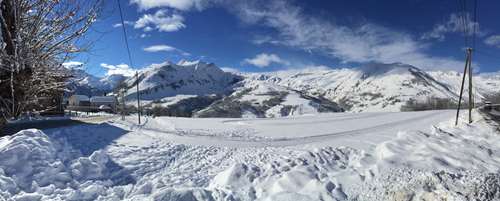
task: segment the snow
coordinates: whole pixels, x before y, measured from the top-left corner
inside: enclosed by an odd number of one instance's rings
[[[30,130],[24,130],[12,136],[4,137],[0,139],[0,177],[0,184],[0,198],[13,196],[15,200],[38,200],[43,197],[49,197],[60,195],[59,199],[74,199],[80,197],[86,200],[95,199],[98,194],[96,194],[97,186],[101,183],[107,183],[107,181],[97,182],[97,180],[103,178],[103,170],[106,169],[107,156],[105,152],[101,151],[97,151],[88,157],[80,157],[61,141],[55,141],[39,130],[32,129]],[[80,187],[93,185],[92,189],[86,189]]]
[[[347,110],[351,112],[398,112],[403,104],[410,99],[421,99],[433,96],[439,98],[448,98],[453,100],[457,100],[462,78],[462,74],[454,71],[424,71],[409,65],[398,63],[392,64],[370,64],[354,68],[337,68],[333,69],[325,68],[310,68],[295,70],[288,70],[264,73],[249,73],[243,74],[245,77],[245,83],[270,83],[290,89],[298,91],[305,92],[310,95],[321,95],[337,103],[344,103],[350,106]],[[499,77],[494,74],[478,74],[474,79],[474,93],[476,100],[480,100],[486,94],[496,93],[500,83]]]
[[[143,103],[147,104],[152,103],[153,107],[156,106],[167,107],[171,105],[173,105],[185,99],[197,97],[197,95],[185,95],[181,94],[179,95],[168,97],[163,98],[159,100],[156,100],[153,104],[153,101],[146,101]],[[134,104],[135,102],[131,101],[134,102],[129,104]]]
[[[74,84],[78,93],[78,88],[87,88],[94,89],[100,92],[108,92],[112,91],[120,82],[128,78],[127,76],[120,74],[115,74],[107,75],[103,77],[98,77],[88,73],[82,68],[71,68],[67,70],[69,70],[73,77],[69,80],[69,84]],[[96,94],[88,94],[91,95],[98,95]],[[99,93],[97,94],[103,94]]]
[[[115,103],[116,101],[116,97],[112,96],[94,96],[90,98],[90,102],[94,102],[101,103],[105,102],[110,103]]]
[[[178,95],[199,95],[222,94],[230,90],[230,86],[238,76],[223,71],[213,64],[199,61],[191,62],[185,61],[178,64],[174,64],[170,62],[166,62],[158,64],[151,65],[141,70],[139,76],[139,90],[141,94],[141,99],[151,101]],[[125,80],[128,86],[127,97],[128,100],[133,100],[136,96],[136,87],[135,89],[136,77]]]
[[[32,129],[22,131],[14,135],[0,138],[0,199],[29,200],[216,200],[408,200],[412,198],[419,200],[499,200],[500,178],[500,136],[496,129],[475,112],[473,124],[465,124],[464,118],[456,128],[453,121],[454,111],[428,111],[404,113],[338,113],[268,119],[198,119],[165,117],[145,119],[142,125],[135,124],[132,116],[123,121],[114,119],[106,123],[83,125],[41,131]]]

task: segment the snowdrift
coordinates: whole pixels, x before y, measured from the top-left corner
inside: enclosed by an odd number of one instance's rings
[[[500,134],[476,113],[476,122],[455,127],[452,121],[440,123],[428,132],[418,131],[400,132],[397,138],[380,144],[373,150],[363,150],[346,147],[319,147],[312,149],[303,146],[281,147],[246,147],[236,148],[180,144],[165,140],[165,134],[142,130],[141,126],[133,127],[125,122],[115,122],[114,126],[130,127],[130,132],[114,137],[104,145],[90,151],[85,148],[101,141],[109,132],[102,125],[66,128],[56,132],[33,130],[24,130],[14,135],[0,138],[0,199],[15,200],[158,200],[181,201],[315,200],[500,200]],[[123,180],[116,177],[132,179]]]
[[[12,198],[16,200],[39,200],[43,198],[70,200],[91,200],[96,198],[106,190],[102,187],[112,186],[113,182],[107,179],[109,174],[107,170],[107,165],[109,159],[105,152],[100,150],[93,153],[88,157],[81,157],[77,150],[74,150],[62,140],[56,140],[52,139],[41,131],[34,129],[20,131],[16,135],[0,138],[0,198]]]

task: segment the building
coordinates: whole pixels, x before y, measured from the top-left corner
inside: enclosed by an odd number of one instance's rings
[[[88,96],[84,95],[72,95],[68,100],[68,106],[73,107],[86,106],[90,106],[90,100]]]
[[[112,111],[115,111],[117,106],[117,101],[116,97],[112,96],[95,96],[90,98],[90,103],[92,107],[95,107],[99,109],[104,108],[111,108]]]
[[[77,111],[90,112],[104,111],[109,112],[116,112],[117,105],[117,101],[116,97],[112,96],[95,96],[90,98],[84,95],[72,95],[68,100],[68,104],[66,108],[69,110]]]

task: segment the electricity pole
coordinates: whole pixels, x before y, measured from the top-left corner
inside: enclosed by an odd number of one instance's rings
[[[473,72],[472,69],[471,61],[472,59],[472,48],[468,48],[469,60],[469,124],[472,123],[472,110],[474,106],[473,86],[472,80],[473,79],[472,72]]]
[[[141,108],[140,103],[139,86],[139,78],[137,70],[136,73],[136,87],[137,101],[138,117],[138,124],[141,124]]]
[[[474,107],[473,98],[473,94],[472,73],[472,68],[471,64],[472,56],[472,48],[467,48],[466,55],[466,60],[465,64],[463,77],[461,85],[460,93],[456,117],[455,125],[458,125],[459,113],[461,107],[461,103],[463,94],[464,87],[466,75],[468,74],[469,82],[468,90],[469,98],[469,102],[468,106],[469,112],[469,123],[472,123],[472,108]]]
[[[124,93],[125,93],[124,89],[120,89],[121,101],[122,102],[121,107],[121,117],[122,121],[125,120],[125,104]]]

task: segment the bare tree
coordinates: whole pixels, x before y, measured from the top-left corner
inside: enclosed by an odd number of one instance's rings
[[[85,50],[90,45],[81,39],[83,35],[96,20],[102,6],[103,0],[0,0],[0,27],[1,31],[0,44],[0,110],[2,118],[17,117],[31,105],[36,104],[39,97],[56,96],[65,90],[65,82],[69,75],[62,67],[62,63],[69,59],[74,54]]]

